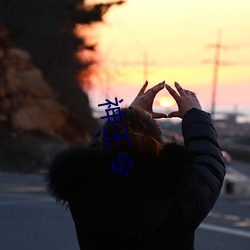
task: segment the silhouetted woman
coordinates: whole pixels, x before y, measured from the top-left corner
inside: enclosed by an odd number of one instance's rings
[[[89,144],[81,148],[72,148],[65,151],[56,156],[51,165],[48,173],[49,189],[52,195],[58,200],[68,205],[74,221],[78,238],[80,249],[111,249],[120,250],[143,249],[158,250],[162,249],[181,250],[193,250],[195,230],[207,215],[217,200],[221,189],[225,173],[225,168],[216,133],[209,114],[202,111],[198,100],[193,92],[183,89],[179,84],[175,82],[176,91],[163,82],[146,91],[147,81],[129,108],[121,109],[122,121],[115,123],[106,123],[97,133]],[[176,142],[163,142],[160,126],[153,118],[182,117],[182,129],[184,140],[184,146]],[[154,113],[152,107],[154,96],[165,87],[178,104],[178,110],[167,115],[162,113]],[[125,135],[118,139],[109,139],[118,135]]]

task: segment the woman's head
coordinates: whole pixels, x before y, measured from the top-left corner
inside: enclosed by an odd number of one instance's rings
[[[128,156],[140,157],[149,158],[156,158],[160,153],[163,144],[162,137],[161,129],[158,123],[153,119],[152,119],[151,115],[144,110],[138,107],[130,107],[121,109],[121,113],[126,113],[122,117],[122,121],[111,123],[106,122],[102,131],[101,138],[101,144],[102,148],[107,149],[107,144],[108,144],[110,151],[116,154],[122,152]],[[116,137],[116,130],[118,136],[127,135],[127,137],[119,138],[120,147],[118,147],[117,139],[112,139],[106,140],[109,138]],[[128,139],[130,145],[128,145]]]

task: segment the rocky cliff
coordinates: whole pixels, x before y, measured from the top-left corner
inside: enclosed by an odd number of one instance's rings
[[[16,47],[9,41],[8,30],[0,26],[0,169],[9,170],[24,170],[27,172],[35,172],[44,167],[48,162],[49,158],[53,156],[62,146],[71,143],[83,143],[88,140],[89,135],[83,132],[84,130],[78,127],[71,116],[70,112],[63,104],[58,101],[59,96],[50,87],[45,80],[41,72],[32,62],[32,58],[27,52]]]

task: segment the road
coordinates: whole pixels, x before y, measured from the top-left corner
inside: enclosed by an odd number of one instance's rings
[[[226,195],[221,195],[219,199],[207,218],[202,223],[197,231],[196,236],[196,248],[204,250],[249,250],[250,248],[250,197],[245,197]]]
[[[62,208],[58,205],[48,196],[43,182],[41,176],[0,173],[0,250],[78,250],[78,246],[73,223],[69,211]],[[217,203],[209,215],[197,231],[196,236],[196,250],[250,250],[250,197],[241,197],[237,196],[221,195]]]
[[[0,173],[0,250],[72,250],[79,249],[78,246],[73,224],[68,210],[63,209],[59,206],[48,196],[43,182],[40,176],[14,175]]]

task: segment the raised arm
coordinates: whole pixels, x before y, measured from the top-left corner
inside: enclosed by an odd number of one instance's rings
[[[192,213],[194,216],[194,227],[197,227],[207,215],[214,205],[220,193],[225,174],[225,167],[220,147],[217,138],[217,134],[213,126],[210,115],[203,111],[193,108],[184,115],[182,123],[182,128],[186,150],[191,160],[194,178],[190,194],[187,198],[186,203],[193,210]]]
[[[178,93],[169,86],[165,86],[176,101],[178,106],[179,110],[169,114],[169,117],[174,117],[176,116],[182,118],[182,129],[186,150],[191,160],[194,177],[191,190],[185,202],[188,208],[193,215],[194,227],[197,227],[206,216],[214,205],[219,195],[223,183],[225,172],[225,167],[220,147],[217,138],[217,134],[212,122],[210,115],[202,110],[196,95],[192,91],[184,90],[177,82],[175,85],[177,89]]]

